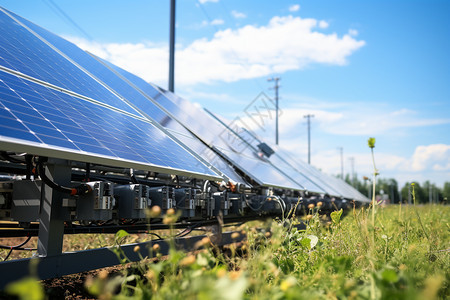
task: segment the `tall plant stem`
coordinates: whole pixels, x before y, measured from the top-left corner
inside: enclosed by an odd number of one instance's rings
[[[372,225],[375,226],[375,208],[376,204],[375,199],[376,191],[375,193],[376,187],[376,176],[378,172],[376,168],[374,157],[374,155],[373,148],[371,148],[372,159],[374,168],[374,170],[372,182],[373,185],[372,190],[373,188],[372,197]]]

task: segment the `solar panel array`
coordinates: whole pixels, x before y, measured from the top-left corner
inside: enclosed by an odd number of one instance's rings
[[[175,140],[171,138],[153,122],[139,114],[136,110],[93,77],[71,61],[29,27],[27,21],[1,8],[0,19],[0,92],[1,118],[0,133],[2,144],[2,150],[25,151],[40,155],[52,155],[57,158],[67,158],[98,163],[110,163],[117,166],[131,167],[184,175],[194,175],[202,178],[217,179],[222,178],[198,158],[189,153]],[[80,49],[74,46],[70,50],[81,53]]]
[[[278,149],[269,159],[258,154],[257,144],[261,142],[257,137],[235,132],[218,119],[194,104],[154,85],[112,64],[82,50],[73,44],[18,16],[0,7],[0,139],[4,145],[1,150],[24,151],[40,155],[51,153],[55,157],[159,171],[208,179],[222,179],[245,184],[312,192],[362,201],[367,201],[365,197],[339,179],[326,175]]]

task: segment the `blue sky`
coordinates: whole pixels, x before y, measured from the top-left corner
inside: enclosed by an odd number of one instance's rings
[[[205,107],[230,121],[237,117],[246,119],[245,109],[262,92],[273,98],[272,84],[266,78],[280,76],[280,146],[289,150],[302,159],[307,161],[307,129],[304,115],[313,113],[311,137],[311,163],[329,174],[340,174],[340,159],[338,147],[343,147],[345,173],[352,172],[350,157],[354,157],[354,168],[360,178],[372,174],[370,151],[366,143],[369,137],[376,137],[375,159],[382,178],[395,178],[402,185],[407,181],[430,181],[440,186],[450,179],[450,54],[450,1],[330,1],[289,1],[179,0],[177,4],[177,32],[175,89],[178,94]],[[0,5],[150,81],[166,88],[168,73],[169,1],[37,0],[0,0]],[[269,142],[274,143],[274,123],[271,119],[263,128],[249,126]]]

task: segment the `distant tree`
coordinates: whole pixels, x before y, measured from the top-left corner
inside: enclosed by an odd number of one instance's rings
[[[443,189],[438,188],[435,184],[431,184],[430,181],[425,181],[422,185],[416,182],[414,187],[416,198],[416,203],[429,203],[430,195],[430,190],[433,203],[450,203],[450,182],[446,182]],[[409,192],[412,194],[411,182],[408,182],[400,189],[396,180],[392,178],[377,178],[376,195],[380,195],[381,193],[388,195],[388,199],[393,203],[399,204],[400,200],[404,203],[408,203]],[[346,174],[344,181],[351,185],[366,197],[370,198],[372,186],[371,178],[363,177],[361,179],[356,175],[352,179],[350,174]],[[342,176],[338,175],[336,177],[340,178]],[[411,194],[411,203],[413,202]]]
[[[444,202],[446,204],[450,203],[450,182],[445,182],[444,185],[442,193],[442,199]]]

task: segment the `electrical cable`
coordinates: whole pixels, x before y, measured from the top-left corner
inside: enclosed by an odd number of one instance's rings
[[[0,151],[0,156],[4,159],[10,162],[15,163],[25,163],[23,162],[25,161],[21,160],[11,157],[9,153],[5,151]]]
[[[271,197],[268,196],[264,198],[264,202],[263,200],[262,202],[258,208],[251,207],[253,206],[249,203],[247,198],[245,196],[244,198],[246,203],[249,208],[256,212],[260,211],[263,206],[264,206],[265,202],[267,202],[267,199]]]
[[[90,181],[90,175],[91,165],[90,163],[86,163],[86,170],[85,181],[88,182]]]
[[[22,246],[23,246],[29,242],[31,238],[31,236],[28,236],[26,240],[20,244],[15,246],[10,246],[0,245],[0,249],[8,249],[10,250],[4,260],[5,261],[8,259],[11,254],[12,254],[13,250],[18,250],[33,251],[37,249],[31,248],[22,248]]]
[[[44,183],[53,189],[60,192],[67,194],[73,195],[77,195],[86,194],[92,191],[92,189],[89,185],[85,184],[82,184],[74,188],[65,187],[60,185],[56,183],[51,180],[46,176],[44,166],[41,160],[38,163],[38,169],[39,175]]]
[[[136,177],[134,171],[134,169],[132,168],[130,168],[130,175],[132,183],[137,184],[139,184],[139,182]]]

